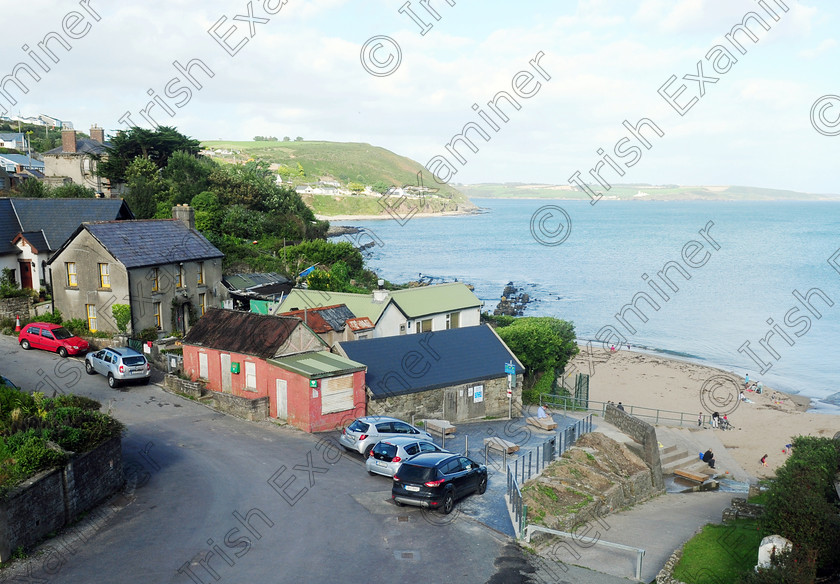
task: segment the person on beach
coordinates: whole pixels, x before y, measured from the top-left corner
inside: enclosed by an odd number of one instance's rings
[[[719,413],[715,411],[712,415],[711,420],[712,429],[713,428],[718,428],[719,417]]]
[[[768,456],[766,453],[760,460],[760,461],[764,467],[766,467],[768,466],[767,461]]]
[[[715,468],[715,462],[714,455],[711,449],[708,449],[703,456],[702,461],[706,463],[713,469]]]
[[[747,386],[749,385],[749,375],[748,372],[745,376],[745,380],[744,385]]]
[[[702,427],[703,416],[702,412],[700,412],[698,418],[698,426],[701,427]]]

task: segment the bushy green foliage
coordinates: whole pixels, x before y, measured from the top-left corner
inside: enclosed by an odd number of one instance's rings
[[[62,316],[59,310],[57,309],[51,312],[47,312],[37,318],[42,322],[56,324],[62,324]]]
[[[73,334],[78,336],[84,334],[88,334],[90,333],[88,325],[85,319],[79,318],[74,318],[63,322],[63,326],[69,331]]]
[[[114,304],[111,309],[118,329],[120,332],[125,333],[128,325],[131,319],[131,310],[130,305],[124,304]]]
[[[148,159],[158,170],[166,167],[171,156],[180,151],[196,156],[200,149],[199,142],[180,133],[173,127],[161,126],[151,130],[140,127],[133,127],[125,131],[120,132],[110,140],[111,145],[107,150],[107,155],[100,158],[97,170],[99,175],[108,179],[113,183],[126,182],[128,166],[138,157]]]
[[[3,268],[0,274],[0,298],[22,297],[27,296],[29,292],[20,288],[16,281],[13,278],[11,268]]]

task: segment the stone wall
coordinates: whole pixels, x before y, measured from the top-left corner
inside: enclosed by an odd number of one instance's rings
[[[32,298],[28,296],[26,297],[4,298],[0,300],[0,319],[5,318],[14,318],[19,315],[21,319],[30,319],[32,311]]]
[[[609,403],[606,407],[604,419],[610,423],[642,445],[643,451],[643,458],[651,470],[655,487],[664,492],[664,482],[657,438],[655,428],[651,425],[633,416]]]
[[[268,397],[262,397],[251,399],[230,394],[211,391],[206,394],[205,399],[212,400],[214,408],[222,412],[226,413],[251,421],[261,421],[269,418],[269,407],[270,403]]]
[[[424,418],[439,419],[446,419],[453,423],[463,422],[469,419],[481,419],[487,416],[498,417],[508,417],[509,401],[507,393],[507,376],[431,390],[373,400],[368,392],[367,414],[394,417],[409,421],[413,418],[419,420]],[[444,400],[447,389],[461,391],[477,385],[484,385],[484,411],[482,415],[455,418],[451,412],[445,411]],[[517,376],[517,384],[512,393],[512,402],[516,411],[516,404],[521,404],[522,375]],[[513,416],[519,416],[522,412],[514,411]]]
[[[758,519],[765,513],[765,506],[758,504],[748,503],[746,498],[736,497],[731,500],[730,506],[722,511],[722,521],[725,523],[739,518]]]
[[[203,382],[186,380],[171,374],[166,374],[164,378],[163,387],[167,390],[189,396],[197,399],[201,397],[207,392]]]
[[[78,516],[96,505],[118,490],[123,485],[121,438],[116,437],[91,451],[74,457],[62,468],[42,472],[14,488],[0,503],[0,562],[7,561],[18,547],[29,547],[41,540],[48,534],[74,522]]]

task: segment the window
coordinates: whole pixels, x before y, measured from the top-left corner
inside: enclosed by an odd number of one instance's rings
[[[109,264],[105,263],[99,263],[100,284],[100,288],[110,288],[111,286],[110,276],[109,269]]]
[[[321,411],[322,415],[326,414],[352,410],[354,406],[354,398],[353,375],[347,375],[345,376],[321,379]]]
[[[419,322],[417,327],[418,331],[417,332],[432,332],[432,319],[426,319]]]
[[[253,362],[249,362],[245,361],[245,369],[246,379],[245,388],[251,390],[257,390],[256,368],[256,364]]]
[[[459,328],[459,320],[460,312],[454,312],[446,315],[446,330]]]
[[[153,302],[154,312],[154,320],[156,328],[160,330],[162,328],[161,323],[161,302]]]
[[[87,304],[86,307],[86,311],[89,329],[92,333],[97,331],[97,320],[96,309],[95,305]]]
[[[198,266],[197,284],[200,285],[204,284],[204,262],[198,262],[197,268]]]
[[[198,300],[200,312],[200,316],[203,316],[205,314],[206,306],[206,294],[201,292],[198,296]]]
[[[183,265],[179,264],[176,268],[176,282],[175,284],[178,289],[184,286],[184,280],[183,276],[184,274]]]
[[[152,291],[155,292],[159,291],[159,268],[152,268],[150,272],[149,276],[152,281]]]
[[[78,285],[77,279],[76,264],[74,261],[65,263],[67,275],[67,285],[70,287],[77,287]]]

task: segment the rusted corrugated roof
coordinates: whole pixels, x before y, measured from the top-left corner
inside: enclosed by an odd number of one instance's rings
[[[182,343],[198,346],[251,355],[266,359],[274,356],[296,327],[302,324],[300,318],[262,315],[253,313],[214,308],[210,308],[190,330],[184,338]]]
[[[283,316],[294,316],[300,318],[311,328],[317,333],[325,333],[331,330],[338,332],[344,331],[346,320],[351,319],[355,316],[345,304],[338,304],[324,307],[317,307],[304,310],[291,311],[282,313]]]
[[[346,323],[352,331],[357,332],[357,331],[373,329],[375,325],[373,323],[369,318],[365,317],[359,317],[355,318],[347,319]]]

